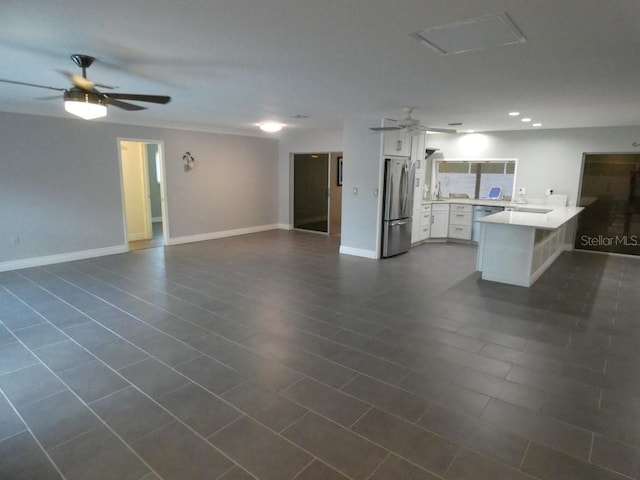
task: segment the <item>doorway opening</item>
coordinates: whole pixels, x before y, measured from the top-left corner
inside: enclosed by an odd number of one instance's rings
[[[296,153],[292,155],[293,162],[293,228],[297,229],[336,236],[340,236],[341,230],[342,174],[342,154],[337,152],[331,153]]]
[[[119,139],[119,147],[125,232],[125,241],[130,250],[134,250],[164,246],[168,235],[168,227],[165,200],[166,196],[165,173],[163,153],[163,145],[162,141]]]
[[[579,216],[575,242],[576,249],[632,255],[640,255],[640,154],[631,153],[627,154],[584,154],[581,185],[578,205],[585,207]]]

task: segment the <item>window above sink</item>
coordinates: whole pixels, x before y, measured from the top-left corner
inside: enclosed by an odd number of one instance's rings
[[[448,198],[454,195],[466,195],[472,199],[486,199],[493,187],[500,187],[502,191],[502,199],[509,200],[513,197],[515,183],[516,159],[494,160],[470,159],[452,159],[450,160],[434,160],[433,167],[433,187],[440,190],[441,198]]]

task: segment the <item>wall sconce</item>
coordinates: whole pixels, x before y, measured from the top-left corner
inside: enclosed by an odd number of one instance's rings
[[[185,153],[182,158],[186,163],[184,166],[184,171],[187,172],[191,170],[195,167],[195,158],[189,153],[191,152],[185,152]]]

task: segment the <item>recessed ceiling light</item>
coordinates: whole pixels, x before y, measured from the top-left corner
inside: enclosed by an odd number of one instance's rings
[[[533,123],[532,126],[535,127],[540,127],[543,125],[540,123]]]
[[[527,123],[532,121],[532,119],[527,117],[523,118],[522,117],[521,121]]]
[[[449,125],[447,126],[461,126],[464,124],[461,122],[452,122],[447,124]]]
[[[261,130],[265,132],[272,133],[278,132],[278,131],[282,130],[284,124],[276,122],[265,122],[263,123],[259,123],[258,125]]]
[[[513,117],[521,115],[520,114],[520,112],[516,111],[512,111],[511,113],[510,111],[508,115]]]
[[[475,133],[475,130],[467,130],[467,133]]]

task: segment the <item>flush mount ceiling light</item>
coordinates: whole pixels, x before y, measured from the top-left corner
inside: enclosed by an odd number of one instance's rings
[[[521,122],[527,123],[532,121],[532,119],[527,117],[521,119]]]
[[[284,126],[284,124],[276,122],[264,122],[258,124],[259,127],[262,131],[270,133],[274,133],[280,131]]]
[[[467,52],[505,45],[523,43],[527,40],[505,12],[428,28],[424,30],[409,34],[427,46],[444,55]]]
[[[107,112],[107,108],[105,98],[99,94],[72,89],[64,92],[64,102],[65,110],[70,113],[86,120],[89,120],[106,116]]]
[[[540,123],[533,123],[532,126],[535,127],[540,127],[543,125]]]
[[[515,117],[520,115],[520,112],[516,111],[509,112],[509,116]]]

